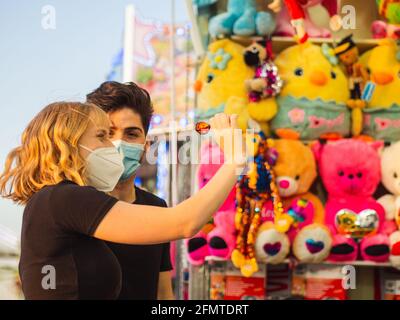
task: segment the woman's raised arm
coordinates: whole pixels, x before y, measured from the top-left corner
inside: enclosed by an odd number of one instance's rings
[[[195,235],[209,220],[222,204],[237,181],[237,170],[245,165],[243,150],[238,151],[241,155],[234,161],[226,161],[213,178],[209,181],[207,185],[190,198],[172,208],[166,208],[136,205],[123,202],[118,202],[107,214],[99,225],[94,235],[97,238],[108,241],[127,244],[152,244],[165,242],[183,238],[189,238]],[[225,154],[225,159],[232,159],[233,151],[224,147],[220,134],[224,131],[226,140],[226,128],[230,131],[230,139],[234,136],[233,129],[237,128],[235,115],[230,117],[221,114],[211,119],[211,127],[218,137],[217,141],[223,149]]]

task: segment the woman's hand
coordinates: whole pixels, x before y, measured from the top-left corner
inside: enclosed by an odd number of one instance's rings
[[[245,150],[246,150],[245,144],[242,131],[238,126],[237,121],[238,115],[234,114],[232,115],[228,115],[221,113],[216,115],[210,120],[211,130],[214,137],[215,142],[219,145],[224,154],[225,164],[233,164],[239,167],[244,167],[246,162]]]

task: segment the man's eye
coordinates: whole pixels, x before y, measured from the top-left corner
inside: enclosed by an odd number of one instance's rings
[[[127,137],[132,138],[136,138],[139,136],[137,134],[133,133],[127,135],[129,136]]]

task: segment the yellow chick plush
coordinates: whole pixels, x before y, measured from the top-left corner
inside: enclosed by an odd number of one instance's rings
[[[246,80],[254,77],[254,70],[245,64],[243,55],[244,51],[244,47],[228,39],[223,39],[210,44],[206,57],[199,70],[197,79],[195,85],[195,90],[198,94],[198,108],[196,111],[196,121],[206,121],[217,113],[238,114],[238,123],[241,129],[246,130],[251,118],[260,124],[260,130],[268,131],[268,127],[267,123],[276,113],[277,109],[276,104],[266,101],[254,104],[249,104],[248,94],[245,84]],[[271,107],[266,109],[266,104]]]
[[[371,77],[371,81],[375,87],[372,96],[365,109],[363,109],[364,114],[363,121],[363,134],[370,136],[376,139],[388,141],[396,141],[400,140],[400,49],[392,39],[385,39],[380,42],[378,46],[367,52],[361,58],[361,62],[365,65],[369,72]]]
[[[278,113],[271,123],[272,130],[279,138],[310,140],[321,138],[335,138],[349,136],[351,129],[351,114],[346,104],[349,97],[348,82],[346,77],[338,65],[337,59],[329,48],[319,46],[306,42],[288,48],[278,55],[275,61],[284,84],[280,95],[277,99],[278,105]]]

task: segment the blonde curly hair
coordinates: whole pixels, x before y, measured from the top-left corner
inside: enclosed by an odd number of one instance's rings
[[[0,177],[0,195],[20,204],[25,204],[37,192],[46,186],[53,185],[65,180],[71,181],[81,185],[85,185],[85,159],[80,155],[78,145],[80,139],[87,129],[90,123],[109,123],[106,113],[95,105],[75,102],[59,102],[48,105],[32,120],[22,134],[21,145],[12,150],[7,157],[4,170]]]

